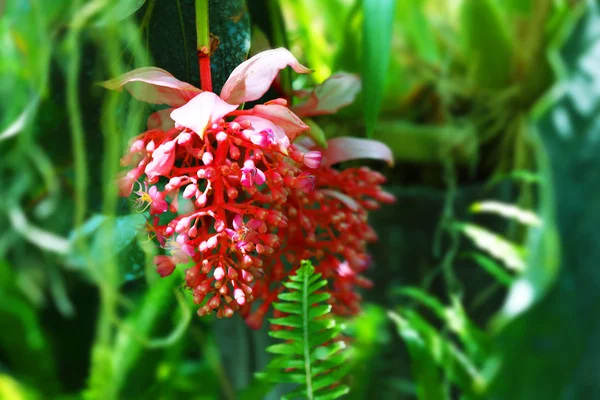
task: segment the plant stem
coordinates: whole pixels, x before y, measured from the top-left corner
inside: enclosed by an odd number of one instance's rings
[[[211,45],[209,27],[209,7],[208,0],[195,0],[196,21],[197,47],[197,52],[200,74],[200,86],[203,91],[212,91],[212,83],[210,65]]]

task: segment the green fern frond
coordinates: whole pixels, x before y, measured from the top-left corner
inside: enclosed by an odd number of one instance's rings
[[[343,329],[331,316],[331,306],[325,303],[331,295],[318,290],[327,285],[327,281],[321,278],[321,274],[315,274],[315,269],[309,261],[302,261],[301,266],[284,286],[289,290],[279,295],[280,302],[274,303],[274,308],[289,315],[269,320],[273,324],[286,328],[270,332],[271,337],[286,341],[268,347],[267,351],[276,355],[267,367],[265,372],[257,375],[274,383],[287,383],[300,385],[282,399],[332,400],[349,392],[348,386],[339,383],[346,374],[348,354],[345,343],[336,339]]]

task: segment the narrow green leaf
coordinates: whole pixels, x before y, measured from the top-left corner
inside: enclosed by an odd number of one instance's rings
[[[331,311],[332,307],[331,305],[321,305],[319,306],[315,306],[311,308],[310,307],[308,318],[311,319],[317,318],[327,314]]]
[[[509,287],[514,281],[516,279],[507,272],[499,265],[495,261],[488,257],[482,254],[474,252],[464,253],[463,257],[472,259],[491,275],[500,283]]]
[[[520,272],[525,269],[524,249],[519,246],[488,230],[473,224],[466,224],[458,223],[453,226],[471,239],[477,247],[503,262],[509,268]]]
[[[526,225],[535,226],[541,226],[542,222],[540,218],[534,213],[528,210],[524,210],[513,204],[504,203],[496,201],[484,201],[482,202],[477,202],[471,205],[470,210],[471,212],[480,213],[490,213],[499,215],[507,218],[514,219]]]
[[[295,291],[293,292],[288,292],[279,294],[278,297],[280,300],[294,302],[300,302],[302,301],[302,297],[300,293]]]
[[[363,0],[363,44],[362,48],[363,58],[362,78],[364,97],[364,116],[368,138],[372,135],[381,108],[384,92],[384,88],[390,59],[391,43],[395,4],[395,0]]]
[[[299,340],[303,339],[301,334],[295,330],[282,330],[284,329],[280,330],[270,331],[269,334],[271,337],[278,339],[287,340]]]
[[[397,289],[395,292],[402,295],[409,297],[418,301],[429,308],[440,318],[444,318],[445,310],[446,307],[436,298],[421,289],[412,287],[411,287]]]
[[[395,312],[390,311],[388,315],[395,324],[399,335],[407,345],[412,362],[411,364],[413,377],[416,381],[418,396],[421,399],[445,399],[450,397],[445,392],[441,377],[432,355],[421,335],[417,330],[410,325],[408,321]]]
[[[266,350],[271,353],[275,354],[294,355],[298,355],[302,354],[302,346],[297,344],[294,342],[287,343],[277,344],[269,346]]]
[[[327,281],[323,280],[320,280],[308,286],[307,290],[308,294],[311,294],[315,292],[319,289],[327,285]]]
[[[293,303],[280,303],[274,302],[273,305],[275,309],[281,311],[285,313],[294,314],[300,314],[302,310],[299,310],[297,305]]]
[[[310,335],[310,342],[311,346],[319,346],[334,339],[340,334],[342,329],[341,326],[337,325],[332,329],[328,329],[322,332],[315,334]]]
[[[317,293],[311,294],[308,296],[308,300],[309,304],[313,304],[322,302],[328,300],[331,296],[330,294],[326,292],[321,292],[323,293]]]
[[[310,358],[311,362],[318,360],[325,360],[327,359],[339,351],[346,348],[346,343],[339,341],[327,346],[322,346],[315,349],[311,352],[311,356]]]
[[[287,316],[285,317],[277,318],[273,319],[269,319],[270,322],[275,325],[287,326],[288,327],[298,328],[303,326],[303,322],[301,317],[295,316]]]
[[[275,383],[290,383],[303,384],[305,381],[305,375],[300,373],[280,372],[282,373],[269,373],[268,379]]]
[[[316,395],[315,394],[314,400],[333,400],[338,398],[350,392],[350,388],[346,385],[339,385],[334,388],[330,389],[320,392]]]
[[[289,282],[284,282],[284,285],[286,288],[300,291],[302,290],[302,286],[301,284],[296,282],[292,282],[288,281]]]

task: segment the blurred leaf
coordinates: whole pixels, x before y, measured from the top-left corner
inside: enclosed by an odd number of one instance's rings
[[[0,319],[2,327],[2,333],[0,337],[0,348],[8,370],[16,376],[25,376],[27,380],[45,393],[54,393],[57,389],[57,382],[54,362],[52,353],[44,331],[34,307],[25,300],[15,282],[13,272],[8,263],[0,260],[0,313]]]
[[[406,0],[397,2],[396,15],[396,21],[399,21],[400,28],[402,29],[411,47],[416,54],[425,61],[435,64],[439,61],[440,56],[438,47],[434,33],[431,29],[430,21],[426,16],[424,12],[426,1],[422,0]]]
[[[39,395],[15,380],[8,375],[0,374],[0,399],[13,400],[32,400],[40,398]]]
[[[133,245],[137,235],[144,226],[146,220],[143,214],[130,214],[114,218],[113,230],[110,234],[112,239],[115,244],[114,253],[119,255],[123,261],[120,265],[122,270],[120,279],[124,281],[138,278],[143,272],[143,260],[141,251],[136,251]],[[101,260],[105,251],[105,238],[107,233],[102,230],[110,225],[110,221],[108,217],[99,214],[91,217],[79,228],[71,233],[70,238],[71,243],[75,244],[80,240],[87,238],[90,242],[90,257],[96,260]],[[78,246],[73,246],[73,250],[67,257],[67,262],[70,267],[76,268],[84,270],[89,267],[88,259],[86,255],[82,254]]]
[[[174,274],[169,277],[158,280],[153,286],[149,287],[142,300],[133,314],[123,321],[119,322],[120,329],[116,339],[113,355],[114,375],[112,384],[118,390],[124,387],[128,382],[128,376],[134,373],[136,364],[145,351],[153,347],[151,336],[156,331],[163,316],[171,314],[174,297],[173,289],[179,282],[178,274]],[[187,320],[189,323],[189,314]]]
[[[467,257],[472,259],[491,275],[495,277],[497,281],[504,285],[509,286],[514,282],[514,277],[508,273],[499,265],[495,261],[488,257],[482,254],[474,252],[470,252],[462,255],[462,257]]]
[[[521,280],[516,283],[507,301],[507,315],[523,313],[498,333],[497,343],[505,360],[489,397],[515,399],[548,398],[579,399],[596,398],[600,393],[600,381],[597,373],[600,369],[599,325],[597,317],[600,313],[600,275],[597,270],[600,257],[600,206],[600,142],[598,133],[600,125],[600,74],[597,67],[600,63],[600,8],[597,2],[585,2],[585,13],[558,54],[564,63],[565,76],[554,88],[535,116],[535,127],[543,146],[539,147],[543,177],[547,181],[542,192],[542,209],[540,214],[546,226],[532,237],[530,266]],[[527,307],[519,307],[524,300]],[[554,216],[557,230],[553,229]]]
[[[210,0],[209,18],[210,32],[218,38],[219,45],[211,57],[211,67],[213,86],[213,91],[218,94],[229,76],[233,69],[246,60],[250,47],[250,21],[245,0],[230,0],[226,1],[214,0]]]
[[[518,271],[523,271],[526,266],[524,256],[525,249],[484,228],[473,224],[459,223],[455,223],[452,227],[460,231],[473,241],[477,247],[503,262],[509,268]]]
[[[307,134],[318,146],[322,148],[327,149],[327,139],[323,130],[314,120],[310,119],[303,120],[310,128]]]
[[[385,350],[391,339],[388,328],[388,320],[383,308],[375,304],[369,303],[364,306],[360,314],[349,322],[345,332],[353,338],[353,348],[354,352],[351,360],[352,368],[350,375],[352,378],[351,389],[348,399],[364,399],[368,394],[370,389],[375,385],[381,384],[381,381],[388,381],[377,375],[379,357]]]
[[[449,395],[442,381],[441,376],[428,345],[417,330],[412,327],[409,322],[396,313],[389,311],[388,316],[396,325],[399,334],[405,342],[410,354],[412,362],[411,365],[413,373],[417,386],[417,391],[419,399],[428,400],[434,400],[449,399]]]
[[[459,387],[467,395],[473,395],[482,393],[486,386],[486,381],[483,375],[470,358],[466,355],[447,338],[438,333],[431,325],[415,312],[405,308],[400,314],[389,311],[388,316],[395,322],[400,336],[405,340],[415,367],[413,373],[417,382],[417,389],[420,398],[442,399],[449,398],[447,382],[443,380],[438,367],[444,372],[444,376]]]
[[[542,222],[536,214],[528,210],[524,210],[513,204],[504,203],[496,201],[480,201],[482,202],[477,202],[471,205],[470,210],[471,212],[480,213],[491,213],[499,215],[506,218],[514,219],[523,224],[533,226],[538,226],[542,224]]]
[[[513,57],[513,45],[505,22],[502,17],[497,5],[494,0],[463,0],[460,11],[460,26],[462,38],[467,58],[466,62],[475,88],[496,89],[505,88],[511,78]]]
[[[376,125],[383,99],[385,82],[389,65],[395,2],[394,0],[363,0],[363,43],[362,47],[363,57],[363,65],[362,76],[364,99],[364,117],[366,126],[367,136],[371,137]]]
[[[116,4],[116,6],[109,9],[111,11],[103,15],[95,24],[97,27],[101,27],[107,24],[122,20],[129,17],[142,7],[147,0],[119,0]]]

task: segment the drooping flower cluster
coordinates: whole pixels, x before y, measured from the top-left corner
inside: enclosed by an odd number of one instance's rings
[[[390,151],[381,143],[356,139],[333,139],[325,152],[320,151],[309,141],[292,144],[308,127],[287,105],[286,99],[278,99],[247,110],[238,110],[239,104],[259,99],[267,90],[280,69],[290,66],[298,73],[310,73],[286,49],[275,49],[258,54],[235,68],[219,96],[179,81],[165,71],[157,68],[142,68],[103,84],[109,89],[119,89],[124,86],[138,99],[157,104],[167,104],[173,107],[153,114],[148,121],[149,130],[135,138],[121,163],[131,168],[119,181],[120,194],[127,197],[135,189],[137,207],[150,213],[148,228],[168,254],[156,257],[157,271],[163,276],[171,275],[176,265],[193,261],[193,266],[186,271],[186,284],[192,292],[200,316],[216,311],[218,317],[229,317],[239,310],[250,326],[258,327],[281,288],[281,282],[302,259],[314,259],[320,272],[332,282],[331,292],[334,311],[340,314],[353,314],[359,309],[355,286],[368,286],[368,282],[359,274],[370,264],[365,245],[376,237],[367,222],[367,211],[394,199],[379,188],[384,179],[380,174],[365,168],[357,168],[340,171],[330,168],[332,164],[357,157],[391,159]],[[331,112],[348,103],[356,92],[355,77],[339,80],[349,88],[343,96],[329,96],[342,86],[330,80],[310,95],[305,103],[297,108],[299,115],[306,116]]]

